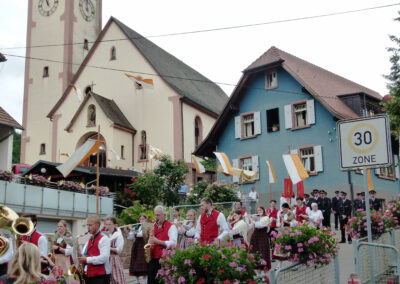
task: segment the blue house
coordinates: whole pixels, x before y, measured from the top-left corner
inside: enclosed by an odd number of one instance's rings
[[[196,156],[214,157],[213,152],[218,146],[218,151],[225,152],[231,160],[232,166],[259,172],[258,182],[243,184],[244,193],[248,193],[252,186],[256,186],[262,202],[269,200],[269,187],[267,159],[272,162],[276,173],[276,183],[272,185],[272,198],[278,199],[283,191],[284,180],[288,175],[281,154],[297,153],[310,176],[304,183],[305,192],[310,192],[313,188],[325,189],[331,197],[336,189],[350,192],[351,186],[356,193],[363,189],[363,177],[360,171],[344,172],[339,169],[339,157],[336,133],[336,122],[340,120],[375,115],[383,112],[380,103],[382,98],[378,93],[274,47],[270,49],[244,70],[242,76],[219,118],[204,141],[195,151]],[[396,197],[399,190],[399,167],[375,169],[372,179],[378,196],[385,196],[389,199]],[[394,152],[394,164],[398,165],[398,142],[392,139],[392,148]],[[239,182],[236,178],[220,176],[219,180]]]

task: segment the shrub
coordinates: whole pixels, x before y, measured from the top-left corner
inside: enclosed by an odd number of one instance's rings
[[[348,221],[349,229],[348,233],[354,238],[362,238],[368,236],[367,227],[367,217],[365,211],[360,210],[356,214],[356,216],[352,218]],[[385,232],[384,219],[380,212],[371,212],[371,226],[372,234],[378,236]]]
[[[235,184],[231,183],[223,183],[215,182],[211,184],[209,184],[204,193],[204,197],[208,197],[215,202],[231,202],[240,201],[240,200],[237,195],[237,192],[239,189]]]
[[[201,199],[204,197],[204,194],[209,184],[207,181],[199,181],[198,183],[192,186],[192,189],[186,198],[188,204],[200,204]]]
[[[164,183],[164,180],[157,175],[150,171],[148,171],[145,173],[140,175],[136,178],[132,178],[132,183],[128,187],[128,191],[124,191],[123,198],[129,199],[124,201],[128,206],[131,199],[134,198],[139,201],[143,204],[148,204],[146,205],[154,206],[158,204],[161,198],[160,193]]]
[[[11,171],[1,170],[0,171],[0,180],[5,180],[3,181],[9,182],[13,181],[14,177],[14,175]]]
[[[323,228],[317,229],[306,223],[293,227],[285,227],[282,232],[274,233],[275,248],[277,252],[288,257],[289,261],[294,262],[298,261],[308,266],[319,265],[326,265],[333,261],[332,259],[338,252],[337,242],[335,238],[335,233]]]
[[[44,187],[48,185],[50,181],[43,176],[35,174],[30,174],[29,176],[25,175],[26,180],[27,184],[36,185]]]
[[[58,189],[63,190],[71,191],[75,192],[86,193],[85,186],[79,183],[72,181],[62,180],[58,182]]]
[[[151,206],[143,205],[138,201],[133,201],[133,206],[123,210],[122,211],[119,215],[117,219],[119,225],[122,226],[122,225],[138,223],[139,221],[139,214],[144,213],[153,220],[154,220],[154,216],[153,207]]]
[[[258,264],[265,262],[261,260],[258,254],[254,255],[248,251],[238,247],[227,246],[219,247],[216,245],[201,245],[193,242],[185,251],[178,248],[171,250],[164,250],[164,254],[161,260],[161,268],[158,272],[158,277],[165,283],[257,283],[253,280],[256,274],[255,270]]]
[[[108,196],[109,194],[109,189],[108,187],[100,186],[99,187],[99,196]],[[96,194],[97,188],[95,185],[93,185],[91,186],[86,189],[89,194]]]

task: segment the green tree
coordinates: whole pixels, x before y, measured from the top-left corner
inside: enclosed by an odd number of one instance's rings
[[[180,200],[180,196],[179,191],[185,180],[185,176],[189,171],[187,166],[183,160],[173,161],[169,156],[165,155],[160,158],[160,162],[158,166],[154,170],[154,174],[160,178],[164,179],[164,183],[161,192],[161,199],[164,205],[168,206],[172,206],[178,204]]]
[[[129,189],[124,191],[120,196],[124,196],[124,201],[122,201],[123,206],[132,206],[133,200],[139,200],[143,204],[154,206],[158,204],[161,200],[160,193],[164,186],[164,179],[150,171],[146,172],[146,173],[139,175],[136,179],[132,179],[132,183],[129,187]]]
[[[216,168],[216,159],[214,158],[208,158],[202,161],[201,160],[201,164],[205,167],[205,169],[211,170],[215,170]]]
[[[400,138],[400,38],[393,35],[389,35],[390,39],[396,46],[387,48],[388,52],[391,52],[390,61],[392,65],[390,69],[390,74],[384,76],[389,82],[387,85],[391,99],[387,101],[382,103],[387,114],[389,115],[390,119],[391,130],[396,133]],[[400,21],[400,16],[394,20],[396,21]]]
[[[13,149],[12,158],[12,162],[13,164],[17,164],[20,163],[20,158],[21,140],[21,134],[17,132],[14,132]]]

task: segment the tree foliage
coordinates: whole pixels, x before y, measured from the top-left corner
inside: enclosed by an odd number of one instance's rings
[[[12,162],[13,164],[17,164],[20,163],[20,158],[21,140],[21,134],[17,132],[14,132],[13,149],[12,158]]]
[[[386,49],[391,53],[390,60],[392,65],[390,70],[390,74],[384,76],[389,82],[387,86],[391,100],[382,103],[384,107],[386,112],[390,116],[391,130],[400,133],[400,38],[394,35],[390,35],[390,40],[396,45]],[[400,22],[400,16],[394,20]]]

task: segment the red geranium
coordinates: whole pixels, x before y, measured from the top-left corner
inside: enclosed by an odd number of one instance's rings
[[[204,254],[202,258],[205,260],[211,259],[211,255],[209,254],[205,254],[205,256]]]
[[[201,284],[205,283],[205,278],[201,278],[195,283],[197,284]]]
[[[231,281],[230,280],[226,280],[222,283],[227,284],[231,284]]]

